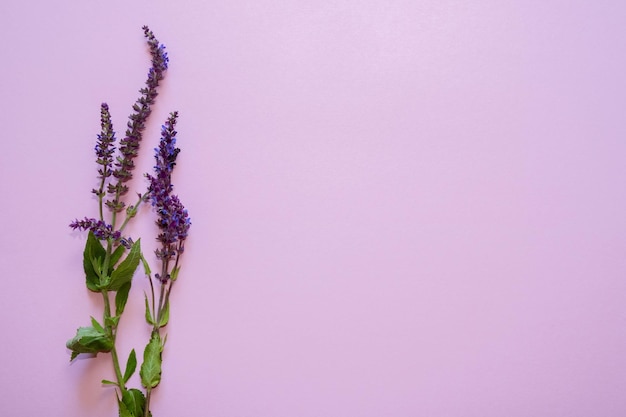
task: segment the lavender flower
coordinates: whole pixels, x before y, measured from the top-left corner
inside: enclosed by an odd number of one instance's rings
[[[107,192],[114,197],[105,203],[111,211],[121,212],[126,204],[119,199],[128,192],[128,187],[124,184],[132,178],[132,171],[135,167],[134,159],[137,155],[146,121],[151,112],[150,108],[158,94],[157,88],[168,66],[169,59],[165,50],[165,46],[159,43],[153,33],[148,27],[144,25],[143,29],[152,57],[152,67],[149,69],[145,87],[138,91],[142,94],[133,106],[133,112],[129,117],[125,136],[120,142],[119,150],[121,155],[116,161],[113,175],[118,181],[114,184],[109,184]]]
[[[171,183],[171,177],[180,149],[175,147],[177,134],[175,127],[179,112],[172,112],[162,129],[159,147],[155,149],[156,164],[154,168],[155,176],[148,174],[150,199],[159,216],[157,223],[161,231],[157,239],[162,243],[161,249],[156,249],[156,255],[159,259],[168,260],[183,252],[184,248],[183,243],[187,236],[191,223],[187,211],[177,196],[171,194],[173,187]]]
[[[113,231],[113,227],[109,224],[105,223],[104,221],[85,217],[85,220],[75,220],[69,225],[72,229],[76,230],[76,229],[84,231],[87,230],[91,231],[95,237],[101,240],[113,239],[114,241],[118,241],[122,240],[121,233],[118,231]]]
[[[110,177],[112,173],[113,155],[115,148],[113,145],[116,139],[111,120],[109,109],[107,103],[101,103],[101,132],[98,136],[98,141],[95,147],[95,151],[97,158],[96,163],[102,166],[98,171],[101,182],[99,190],[92,190],[92,192],[100,197],[104,196],[103,189],[106,178]]]
[[[174,257],[178,252],[182,253],[184,249],[183,243],[187,236],[189,228],[191,224],[188,212],[175,194],[167,197],[163,203],[157,209],[157,213],[159,214],[159,218],[156,223],[162,231],[156,239],[162,243],[162,249],[157,251],[157,257],[161,259],[170,258]],[[178,247],[174,250],[174,246],[178,241]]]
[[[147,175],[150,181],[150,196],[153,206],[161,206],[172,190],[171,176],[177,156],[181,149],[175,148],[177,131],[176,133],[175,127],[178,115],[178,112],[172,112],[165,125],[162,126],[160,143],[158,148],[155,148],[155,154],[156,164],[154,168],[156,176]]]

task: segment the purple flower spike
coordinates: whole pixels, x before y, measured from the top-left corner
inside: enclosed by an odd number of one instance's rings
[[[170,195],[157,210],[159,217],[157,224],[162,231],[157,239],[165,245],[172,245],[178,241],[182,242],[186,239],[191,222],[188,213],[176,195]]]
[[[106,240],[111,238],[116,241],[120,241],[121,237],[121,233],[118,231],[113,231],[112,226],[108,224],[103,221],[92,218],[86,218],[83,220],[76,220],[69,225],[72,229],[76,230],[76,229],[84,231],[87,230],[91,231],[97,239],[102,240]]]
[[[145,123],[151,112],[151,107],[158,95],[157,88],[164,77],[164,73],[167,69],[169,60],[165,51],[165,46],[159,43],[150,29],[145,25],[143,29],[152,57],[152,67],[149,69],[145,87],[139,90],[141,95],[133,106],[133,112],[129,117],[124,138],[120,140],[119,150],[121,155],[116,161],[113,175],[118,181],[114,184],[109,184],[107,192],[114,197],[106,202],[107,206],[114,212],[119,212],[123,210],[126,204],[119,198],[128,192],[128,187],[124,184],[132,178],[132,172],[135,167],[134,160],[138,153],[142,137],[142,133],[145,128]]]
[[[150,194],[152,205],[156,207],[163,206],[167,198],[172,191],[171,176],[177,156],[181,149],[175,148],[177,131],[176,133],[175,127],[177,120],[178,112],[172,112],[166,123],[162,126],[160,143],[158,148],[155,148],[155,154],[156,164],[154,168],[155,172],[155,177],[148,175],[150,183]]]
[[[154,168],[155,175],[146,175],[150,183],[149,188],[151,202],[159,216],[157,223],[161,231],[157,239],[162,243],[162,248],[155,251],[158,259],[171,259],[184,250],[183,243],[187,236],[191,223],[187,211],[177,196],[171,194],[173,187],[171,183],[171,175],[176,163],[176,159],[180,150],[175,147],[177,134],[175,127],[177,120],[178,112],[172,112],[162,129],[159,147],[155,149],[156,164]]]
[[[92,192],[100,197],[104,196],[103,186],[106,179],[111,176],[112,172],[113,156],[115,149],[113,145],[115,141],[115,133],[112,124],[108,105],[105,103],[101,103],[101,132],[97,137],[98,141],[95,147],[95,151],[97,158],[96,163],[102,167],[98,169],[99,177],[102,180],[100,190],[92,190]]]
[[[95,147],[95,151],[97,156],[97,163],[103,166],[103,168],[99,170],[100,178],[105,178],[111,175],[110,169],[111,169],[113,161],[113,154],[116,148],[112,145],[116,139],[111,120],[109,109],[107,103],[101,103],[101,133],[97,136],[98,141]]]
[[[165,50],[166,49],[164,45],[160,44],[148,26],[143,26],[144,35],[146,38],[149,45],[152,58],[152,68],[156,76],[163,73],[168,67],[169,59]]]

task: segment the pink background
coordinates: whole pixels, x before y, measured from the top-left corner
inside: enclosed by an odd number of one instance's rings
[[[81,263],[85,236],[66,227],[73,218],[98,214],[90,191],[97,182],[93,148],[99,128],[99,103],[108,101],[120,136],[149,64],[140,26],[148,23],[170,52],[171,66],[148,129],[137,174],[150,170],[161,124],[170,110],[179,110],[179,163],[175,177],[176,190],[190,210],[193,222],[180,280],[175,289],[162,382],[153,397],[154,416],[269,417],[451,417],[626,416],[626,117],[626,4],[622,1],[383,0],[253,1],[1,1],[0,6],[0,122],[5,149],[0,153],[1,231],[3,342],[0,346],[0,416],[115,416],[114,393],[98,381],[112,377],[109,358],[69,362],[65,341],[92,316],[101,316],[100,298],[85,289]],[[120,334],[121,355],[144,346],[149,328],[143,324],[144,276],[138,272]],[[148,210],[131,231],[142,238],[147,255],[154,247],[153,218]],[[140,192],[146,184],[138,174],[132,188]]]

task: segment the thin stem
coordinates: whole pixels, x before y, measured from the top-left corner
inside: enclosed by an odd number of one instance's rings
[[[107,238],[107,245],[105,257],[103,265],[103,273],[108,276],[109,266],[110,260],[112,253],[113,249],[112,240],[110,237],[108,240]],[[107,301],[108,303],[108,299],[107,297]]]
[[[150,416],[150,403],[152,388],[146,388],[146,397],[145,406],[144,417],[146,417]]]
[[[113,230],[115,230],[115,226],[117,217],[117,212],[113,210],[111,218],[112,216],[111,225]],[[119,200],[119,196],[117,194],[119,194],[119,192],[117,193],[116,194],[116,201]]]
[[[112,358],[118,384],[119,387],[122,394],[126,391],[125,383],[122,375],[120,366],[119,365],[119,361],[116,349],[114,343],[111,353]]]
[[[104,222],[103,207],[103,192],[105,180],[105,179],[104,175],[101,181],[100,187],[98,191],[98,200],[99,212],[100,220]]]
[[[109,320],[107,320],[110,316],[110,303],[107,291],[106,290],[102,290],[101,295],[102,293],[104,304],[104,320],[105,326],[108,330],[107,321]]]
[[[154,286],[152,281],[152,277],[149,277],[149,281],[151,290],[151,299],[152,315],[154,319],[155,317],[156,310],[155,301],[155,295]]]
[[[172,288],[175,282],[175,281],[171,279],[167,281],[169,281],[169,285],[166,290],[164,301],[159,307],[159,318],[156,322],[158,327],[155,327],[155,331],[160,329],[160,320],[163,313],[163,309],[168,305]],[[174,265],[172,269],[174,272],[178,267],[180,256],[180,249],[183,243],[179,243],[177,250],[177,254]],[[165,283],[161,288],[162,292],[163,291]],[[165,266],[167,271],[168,266]],[[163,293],[160,297],[162,298]]]
[[[158,309],[155,313],[155,323],[153,327],[153,332],[158,331],[160,328],[160,323],[164,305],[165,291],[166,284],[162,282],[161,284],[159,300]]]
[[[157,323],[158,326],[156,330],[160,330],[160,327],[161,317],[163,314],[164,309],[165,309],[169,302],[171,290],[174,283],[175,282],[171,281],[166,291],[165,299],[163,304],[163,308],[159,313],[159,321],[158,319]]]
[[[176,258],[173,270],[175,270],[179,267],[178,266],[183,245],[182,241],[178,241],[178,246],[176,250]]]
[[[130,220],[131,219],[136,215],[138,209],[142,202],[146,199],[149,194],[149,191],[148,191],[141,196],[140,196],[138,201],[136,205],[132,206],[132,212],[128,213],[124,221],[120,227],[118,231],[122,232]]]
[[[111,308],[108,293],[105,289],[102,292],[105,307],[104,308],[104,320],[105,328],[109,335],[112,341],[112,345],[111,354],[113,365],[118,385],[123,395],[126,389],[123,377],[119,363],[119,359],[115,345],[116,341],[116,330],[113,325],[109,325],[109,320],[108,320],[111,316]]]

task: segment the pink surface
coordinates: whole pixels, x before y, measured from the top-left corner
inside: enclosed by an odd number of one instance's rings
[[[64,342],[93,315],[100,316],[100,299],[84,289],[81,259],[84,236],[66,228],[73,218],[98,214],[89,191],[97,181],[92,151],[99,128],[99,103],[108,101],[120,132],[149,65],[140,27],[148,23],[170,52],[171,65],[148,130],[138,172],[149,171],[160,125],[169,111],[179,109],[179,163],[175,177],[175,188],[190,211],[193,223],[179,283],[175,289],[162,384],[153,395],[154,416],[288,417],[577,417],[626,415],[626,122],[625,2],[619,1],[268,1],[83,1],[0,2],[1,45],[0,114],[5,150],[0,153],[1,229],[3,341],[0,347],[0,416],[115,416],[113,390],[101,387],[99,380],[113,377],[107,357],[70,364]],[[144,278],[137,274],[120,337],[122,354],[144,345],[148,330],[142,323]],[[147,254],[155,232],[147,214],[132,230],[145,238]],[[139,191],[146,185],[139,176],[132,187]]]

